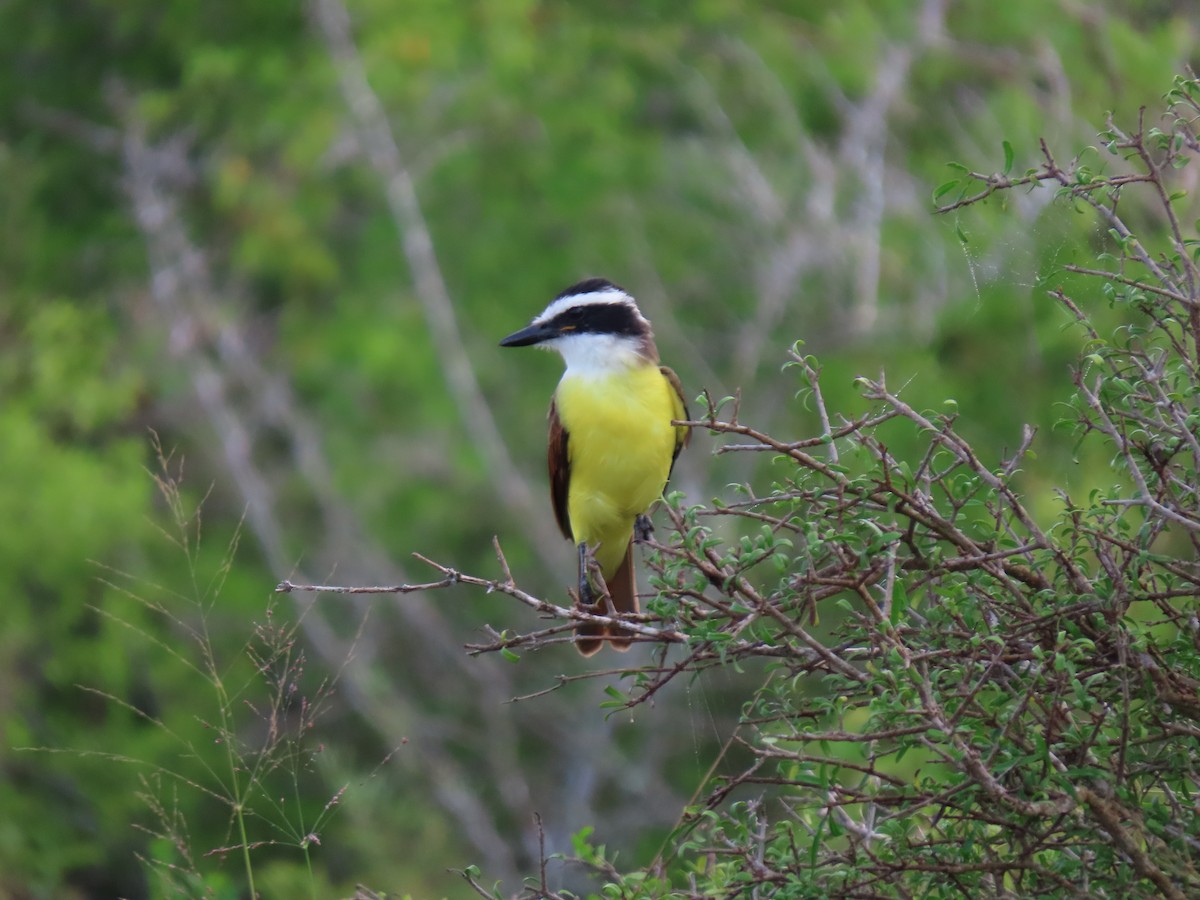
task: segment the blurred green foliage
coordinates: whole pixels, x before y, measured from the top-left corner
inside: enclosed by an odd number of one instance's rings
[[[262,726],[245,651],[270,604],[270,587],[298,564],[337,581],[384,576],[347,562],[369,537],[404,574],[423,579],[412,550],[465,569],[495,570],[490,538],[497,533],[523,586],[559,595],[572,559],[564,544],[561,570],[546,570],[523,511],[505,509],[444,371],[379,173],[368,163],[312,11],[294,3],[9,2],[0,7],[0,568],[8,596],[0,614],[0,896],[155,896],[164,886],[138,856],[179,864],[178,847],[133,826],[155,829],[138,774],[172,772],[158,789],[187,822],[194,863],[214,896],[236,896],[244,878],[237,860],[207,852],[234,843],[229,805],[192,787],[223,758],[205,727],[223,708],[211,681],[179,661],[209,654],[235,691],[229,737],[254,748]],[[916,406],[956,400],[964,433],[998,459],[1028,421],[1049,435],[1081,337],[1046,298],[1041,274],[1090,257],[1099,235],[1093,221],[1013,195],[970,217],[933,220],[928,199],[952,160],[999,160],[1002,140],[1016,148],[1016,171],[1035,165],[1038,137],[1069,147],[1092,143],[1106,109],[1127,116],[1158,98],[1198,45],[1187,4],[1117,0],[1085,5],[1009,2],[694,3],[392,3],[364,0],[349,8],[361,58],[413,179],[464,342],[451,353],[469,358],[514,459],[541,502],[544,405],[557,375],[556,360],[504,357],[494,344],[578,276],[603,273],[634,291],[656,325],[661,351],[692,392],[743,393],[743,416],[766,429],[812,418],[777,372],[796,338],[822,357],[830,406],[863,409],[852,378],[884,368]],[[603,841],[648,861],[674,817],[663,798],[687,799],[742,699],[735,675],[718,676],[671,700],[670,736],[648,716],[604,723],[598,693],[575,683],[546,698],[501,709],[480,685],[522,694],[582,668],[574,659],[447,660],[487,622],[501,629],[526,613],[464,591],[410,601],[431,632],[389,605],[275,609],[317,644],[300,691],[312,693],[344,667],[336,698],[292,759],[317,807],[351,784],[306,864],[292,837],[254,818],[263,896],[350,893],[356,880],[421,897],[453,892],[444,869],[477,860],[511,881],[537,857],[528,809],[552,822],[551,850],[569,851],[567,835],[595,824]],[[160,151],[155,190],[188,242],[163,255],[136,213],[133,139]],[[176,527],[148,472],[157,472],[153,428],[204,524],[191,561],[159,531]],[[680,463],[676,485],[703,502],[751,473],[700,439]],[[1041,446],[1031,505],[1052,504],[1049,484],[1100,482],[1107,459],[1075,459],[1067,437]],[[200,400],[203,390],[250,360],[262,368]],[[243,546],[218,595],[208,593],[240,531]],[[231,435],[229,414],[244,425],[248,450]],[[155,721],[189,738],[186,752]]]

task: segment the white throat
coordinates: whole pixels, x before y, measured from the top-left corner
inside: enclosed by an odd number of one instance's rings
[[[580,333],[561,336],[545,342],[539,346],[558,351],[562,356],[566,366],[565,376],[596,376],[616,373],[634,367],[650,364],[649,360],[639,351],[640,340],[626,336],[592,333]]]

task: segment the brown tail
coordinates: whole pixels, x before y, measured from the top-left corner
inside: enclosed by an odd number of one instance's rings
[[[612,577],[605,580],[616,613],[637,613],[639,609],[631,541],[622,562]],[[628,630],[621,628],[610,628],[592,623],[580,623],[576,629],[576,648],[585,657],[595,654],[607,641],[614,650],[627,651],[632,643],[632,635]],[[601,604],[597,604],[599,613],[607,612]]]

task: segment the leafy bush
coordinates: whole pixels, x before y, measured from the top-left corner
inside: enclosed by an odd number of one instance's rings
[[[736,400],[712,402],[697,424],[725,441],[719,453],[767,453],[776,459],[770,489],[743,484],[737,502],[668,510],[674,527],[655,555],[657,597],[642,618],[642,636],[662,645],[654,664],[634,671],[634,687],[613,705],[638,705],[673,679],[715,666],[752,667],[762,673],[732,741],[749,762],[712,777],[699,801],[687,809],[654,866],[624,872],[583,840],[577,857],[602,875],[604,897],[1195,896],[1200,887],[1197,857],[1200,708],[1200,237],[1184,222],[1192,200],[1177,185],[1199,151],[1200,81],[1180,78],[1161,125],[1104,131],[1101,148],[1062,164],[1043,146],[1044,162],[1021,175],[962,172],[936,194],[949,212],[1018,190],[1055,189],[1057,201],[1095,214],[1108,232],[1093,264],[1046,275],[1045,289],[1083,341],[1062,433],[1082,453],[1098,446],[1111,457],[1112,484],[1080,496],[1059,488],[1055,514],[1034,513],[1024,470],[1045,438],[1027,426],[1015,450],[1001,458],[964,438],[957,408],[915,409],[881,377],[859,380],[870,411],[852,418],[825,407],[818,361],[794,351],[790,368],[822,427],[813,436],[773,436],[739,420]],[[501,636],[486,648],[513,653],[563,635],[558,623],[533,634]],[[568,620],[584,613],[542,603],[540,610]],[[556,897],[543,876],[526,896]],[[924,450],[902,457],[888,448],[915,442]],[[529,602],[510,579],[491,585]],[[1118,324],[1101,331],[1101,313]],[[1160,246],[1142,234],[1165,233]]]

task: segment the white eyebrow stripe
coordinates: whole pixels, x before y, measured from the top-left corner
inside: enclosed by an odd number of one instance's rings
[[[580,306],[622,303],[637,309],[633,298],[623,291],[615,288],[565,296],[556,299],[540,314],[532,322],[539,324],[549,321],[567,309]]]

